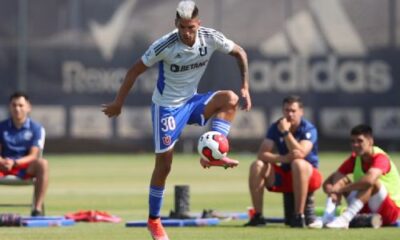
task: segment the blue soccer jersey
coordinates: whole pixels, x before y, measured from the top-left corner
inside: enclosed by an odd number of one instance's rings
[[[319,163],[318,152],[318,144],[317,139],[318,141],[317,131],[316,127],[310,122],[304,119],[302,119],[299,126],[293,135],[297,141],[307,140],[312,142],[313,146],[309,154],[305,158],[313,167],[318,168]],[[286,155],[288,152],[288,150],[282,135],[278,128],[278,122],[274,122],[268,130],[266,137],[267,138],[273,141],[280,155]],[[290,169],[290,164],[282,164],[282,168],[286,170]]]
[[[45,131],[43,127],[39,124],[35,122],[28,118],[22,126],[21,128],[17,129],[14,125],[11,119],[0,122],[0,134],[1,156],[4,158],[17,159],[27,155],[32,147],[35,146],[43,150],[45,138]]]
[[[155,104],[165,107],[177,107],[184,104],[196,94],[199,82],[214,51],[220,51],[224,53],[228,53],[232,51],[234,46],[234,42],[228,39],[221,33],[211,28],[199,27],[194,45],[190,47],[181,42],[177,29],[165,35],[153,43],[141,58],[144,64],[149,67],[158,62],[159,72],[157,83],[153,93],[152,100]]]

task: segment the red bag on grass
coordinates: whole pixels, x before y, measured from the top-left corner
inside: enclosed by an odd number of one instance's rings
[[[73,213],[69,213],[65,215],[65,218],[70,219],[72,219],[76,221],[95,222],[106,222],[117,223],[121,221],[121,218],[109,214],[109,213],[102,211],[93,210],[90,210],[86,211],[80,211]]]

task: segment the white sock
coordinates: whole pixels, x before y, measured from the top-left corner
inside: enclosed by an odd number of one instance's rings
[[[346,209],[342,215],[349,223],[359,211],[363,208],[364,204],[361,200],[357,199],[355,199],[355,200],[351,202],[347,209]]]
[[[331,197],[328,197],[326,201],[326,205],[325,212],[326,214],[330,214],[330,215],[335,213],[336,209],[336,203],[333,202]]]
[[[336,208],[336,203],[333,202],[331,197],[328,197],[326,201],[326,205],[322,219],[323,223],[324,222],[332,221],[329,219],[331,219],[335,216]]]

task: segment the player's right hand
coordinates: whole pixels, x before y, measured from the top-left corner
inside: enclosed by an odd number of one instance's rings
[[[285,131],[289,131],[291,126],[290,120],[289,122],[288,119],[284,117],[283,117],[279,120],[278,121],[278,127],[279,131],[283,133]]]
[[[118,116],[121,112],[122,107],[121,105],[114,102],[107,104],[103,104],[102,107],[102,112],[110,118],[113,117]]]
[[[13,163],[14,160],[6,158],[0,158],[0,170],[5,171],[10,171],[12,169]]]
[[[244,102],[242,108],[242,110],[249,111],[252,107],[252,103],[249,91],[249,90],[244,88],[242,89],[241,90],[241,97],[243,98]]]

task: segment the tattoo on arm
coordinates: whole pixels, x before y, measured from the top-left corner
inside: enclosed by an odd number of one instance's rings
[[[249,76],[248,65],[248,61],[246,52],[243,49],[243,48],[237,45],[237,47],[236,45],[237,51],[234,52],[230,55],[233,55],[237,60],[238,65],[240,70],[242,79],[244,80],[244,84],[247,84],[248,82]]]

